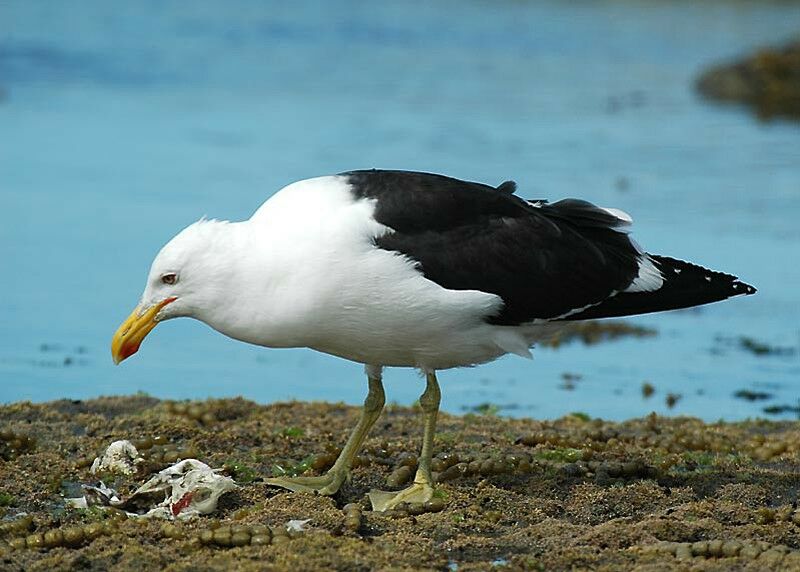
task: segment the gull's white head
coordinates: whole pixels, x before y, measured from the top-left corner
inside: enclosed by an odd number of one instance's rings
[[[112,339],[112,357],[117,364],[138,351],[141,342],[159,322],[172,318],[186,316],[202,318],[202,309],[214,306],[224,294],[225,275],[224,254],[228,237],[227,229],[232,225],[226,221],[219,221],[202,219],[183,230],[164,246],[153,261],[140,302],[130,315],[117,330]]]

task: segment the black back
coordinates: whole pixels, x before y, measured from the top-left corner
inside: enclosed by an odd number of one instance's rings
[[[415,172],[371,170],[345,173],[356,197],[376,199],[376,220],[394,231],[376,239],[377,247],[402,253],[417,262],[424,276],[445,288],[457,290],[478,290],[499,295],[506,304],[499,314],[488,318],[489,322],[501,325],[516,325],[538,319],[552,319],[601,302],[613,294],[626,288],[638,274],[638,253],[626,235],[618,230],[625,223],[604,210],[584,201],[569,199],[552,204],[537,202],[538,207],[515,196],[514,182],[505,182],[497,188],[437,175]]]

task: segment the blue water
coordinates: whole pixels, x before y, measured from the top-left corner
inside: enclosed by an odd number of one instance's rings
[[[705,66],[800,32],[800,4],[777,2],[704,1],[514,2],[495,1],[262,3],[258,2],[0,2],[0,402],[143,392],[166,398],[242,395],[263,402],[293,398],[360,402],[366,389],[360,365],[305,350],[267,350],[234,342],[189,319],[159,325],[132,359],[113,367],[108,350],[110,336],[138,299],[152,256],[175,232],[201,216],[244,219],[273,192],[293,180],[357,168],[383,167],[433,171],[491,183],[516,178],[522,195],[533,198],[576,196],[630,212],[636,220],[635,237],[650,251],[685,258],[738,275],[759,288],[759,295],[694,310],[639,317],[633,322],[659,329],[658,337],[536,351],[533,363],[511,356],[478,368],[442,372],[443,408],[454,413],[483,402],[515,405],[507,414],[550,418],[576,410],[617,420],[654,411],[730,420],[760,415],[762,404],[733,399],[735,389],[763,389],[776,395],[768,404],[797,403],[800,386],[800,125],[782,121],[761,123],[742,108],[708,104],[694,93],[691,80]],[[415,371],[387,371],[387,399],[411,404],[423,387]],[[760,357],[715,339],[744,335],[794,350],[794,354]],[[564,371],[583,376],[573,391],[561,389]],[[646,379],[658,390],[648,401],[639,390]],[[668,411],[664,397],[669,392],[684,396]]]

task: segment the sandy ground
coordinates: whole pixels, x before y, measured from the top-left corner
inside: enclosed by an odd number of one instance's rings
[[[576,415],[550,422],[505,419],[488,415],[442,416],[438,427],[435,467],[440,483],[437,497],[427,506],[411,506],[388,515],[369,511],[365,495],[372,488],[400,487],[407,466],[413,467],[420,434],[419,412],[409,408],[389,407],[368,440],[350,481],[333,498],[266,487],[262,478],[283,472],[316,474],[328,466],[360,411],[345,405],[314,403],[255,404],[241,399],[183,403],[163,402],[143,395],[39,404],[21,403],[0,407],[0,512],[0,567],[4,570],[328,570],[577,570],[800,570],[800,511],[797,511],[800,423],[759,421],[730,424],[706,424],[695,419],[650,417],[613,424]],[[239,488],[223,497],[215,514],[177,523],[126,517],[113,510],[65,508],[64,497],[80,491],[80,483],[97,483],[88,463],[115,439],[134,439],[145,459],[136,475],[103,477],[123,495],[178,458],[194,456],[215,467],[221,467],[239,483]],[[285,533],[287,521],[310,518],[303,532]]]

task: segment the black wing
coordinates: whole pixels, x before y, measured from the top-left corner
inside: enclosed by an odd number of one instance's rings
[[[736,276],[715,271],[687,262],[657,255],[650,255],[650,259],[664,278],[662,286],[655,291],[635,292],[622,292],[602,302],[583,311],[571,315],[566,319],[573,320],[622,316],[691,307],[726,299],[733,296],[754,294],[757,290],[752,286],[739,281]]]
[[[601,302],[629,285],[638,274],[639,254],[626,235],[618,230],[626,222],[585,201],[570,199],[551,204],[527,202],[513,195],[515,185],[508,181],[497,187],[425,173],[371,170],[345,173],[356,197],[376,199],[376,220],[394,231],[376,239],[377,247],[402,253],[417,262],[425,277],[448,289],[485,291],[499,295],[505,303],[501,313],[488,319],[493,324],[516,325],[538,319],[556,318]]]

